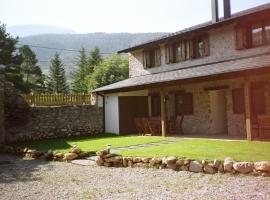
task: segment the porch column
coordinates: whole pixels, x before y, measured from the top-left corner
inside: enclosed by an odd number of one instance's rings
[[[165,99],[165,95],[163,91],[161,91],[160,94],[161,102],[160,100],[161,104],[161,122],[162,136],[165,137],[167,133],[167,117]]]
[[[250,81],[248,77],[244,79],[244,92],[245,108],[245,114],[246,128],[247,140],[250,141],[252,140],[252,131],[251,114],[251,102],[250,85]]]

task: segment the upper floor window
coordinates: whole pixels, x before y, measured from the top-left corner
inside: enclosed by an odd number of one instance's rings
[[[270,22],[261,21],[261,22],[252,23],[248,25],[238,25],[236,28],[236,49],[240,49],[256,47],[268,44],[270,44]]]
[[[209,39],[208,35],[201,35],[203,36],[192,37],[194,38],[183,40],[181,40],[165,45],[165,61],[167,64],[171,63],[175,63],[186,60],[190,59],[197,58],[210,55],[209,54]]]
[[[160,47],[158,46],[159,47],[155,47],[149,48],[143,51],[143,64],[144,68],[149,68],[157,66],[160,66],[161,64],[161,60]]]

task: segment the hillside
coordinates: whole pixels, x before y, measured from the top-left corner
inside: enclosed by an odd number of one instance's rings
[[[26,44],[36,46],[50,47],[60,49],[69,49],[78,50],[83,46],[87,51],[91,51],[95,46],[99,47],[103,56],[107,56],[114,52],[148,40],[156,38],[166,34],[167,33],[90,33],[88,34],[48,34],[36,35],[25,37],[20,38],[20,44]],[[68,76],[72,70],[73,72],[75,59],[79,52],[70,51],[58,50],[47,49],[41,48],[31,47],[36,53],[43,71],[47,73],[49,66],[49,62],[56,50],[60,55],[66,66]]]

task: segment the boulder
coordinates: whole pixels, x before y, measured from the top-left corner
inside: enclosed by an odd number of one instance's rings
[[[96,152],[96,155],[99,156],[104,156],[108,154],[109,154],[109,150],[105,149],[106,150],[101,150]]]
[[[169,165],[173,165],[177,163],[176,162],[177,158],[173,156],[171,156],[166,158],[165,159],[165,164]]]
[[[133,167],[138,167],[147,168],[148,166],[148,164],[146,163],[138,162],[140,163],[135,163],[134,162]]]
[[[78,156],[76,153],[65,153],[63,159],[63,160],[67,160],[67,161],[76,159]]]
[[[184,165],[180,167],[180,170],[183,171],[188,171],[189,169],[190,168],[186,165]]]
[[[224,171],[224,167],[222,163],[221,163],[218,168],[218,171],[219,173],[223,173]]]
[[[196,161],[191,161],[189,167],[189,171],[194,172],[202,172],[203,170],[203,166],[200,162]]]
[[[270,161],[258,161],[260,162],[255,162],[254,165],[255,170],[265,172],[270,172]]]
[[[114,164],[113,163],[109,162],[104,162],[103,166],[104,165],[106,167],[110,167]]]
[[[133,163],[130,159],[128,162],[128,167],[133,167]]]
[[[70,153],[74,153],[79,154],[81,153],[81,149],[77,147],[73,147],[70,149]]]
[[[183,159],[179,159],[176,161],[176,165],[179,166],[183,166],[185,162],[185,160]]]
[[[167,168],[174,170],[178,169],[177,168],[177,165],[175,164],[167,164]]]
[[[118,163],[122,163],[122,156],[112,156],[114,157],[105,158],[105,161],[108,162]]]
[[[244,173],[244,174],[252,172],[254,168],[254,164],[251,162],[237,162],[233,164],[233,166],[234,170],[240,173]]]
[[[126,167],[128,166],[128,161],[126,157],[124,157],[123,160],[123,166]]]
[[[139,157],[134,157],[133,159],[133,163],[138,163],[142,161],[143,160]]]
[[[184,161],[184,165],[189,165],[190,164],[190,160],[189,159],[185,159]]]
[[[218,169],[221,163],[221,162],[222,161],[218,160],[215,159],[213,163],[213,167],[217,169]]]
[[[87,152],[80,152],[79,156],[78,154],[78,159],[83,159],[89,156],[89,153]]]
[[[104,164],[104,160],[100,157],[96,160],[96,164],[99,166],[103,166]]]
[[[228,157],[224,159],[224,171],[228,172],[232,172],[233,168],[233,163],[236,162],[232,159],[234,158]]]
[[[151,158],[149,158],[145,157],[141,159],[143,163],[149,163],[149,162]]]
[[[209,174],[213,174],[217,172],[216,171],[214,167],[214,164],[210,163],[209,164],[205,164],[203,168],[205,170],[203,171]]]

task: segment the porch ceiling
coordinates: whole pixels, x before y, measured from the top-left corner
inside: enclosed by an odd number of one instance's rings
[[[109,85],[97,89],[93,92],[111,93],[112,92],[123,91],[141,88],[145,87],[150,86],[158,85],[177,81],[190,80],[195,80],[199,78],[208,78],[210,79],[215,76],[229,74],[236,72],[247,71],[254,69],[266,68],[270,69],[270,53],[249,57],[245,57],[209,63],[202,65],[197,65],[189,66],[184,68],[171,71],[145,75],[129,78],[125,80]]]

